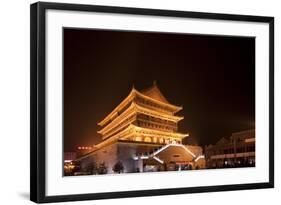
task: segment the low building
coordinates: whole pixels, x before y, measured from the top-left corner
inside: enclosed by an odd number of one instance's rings
[[[221,138],[215,145],[211,145],[205,146],[206,168],[215,168],[238,167],[248,167],[255,166],[255,130],[248,130],[246,131],[238,132],[234,133],[228,138]]]
[[[181,116],[177,116],[176,113],[183,109],[181,107],[170,104],[160,91],[155,82],[152,87],[140,92],[133,88],[128,96],[109,114],[98,124],[102,127],[98,132],[102,137],[102,141],[96,145],[93,151],[79,158],[77,161],[79,161],[82,169],[89,166],[92,162],[99,164],[103,163],[107,168],[107,173],[113,173],[113,168],[116,163],[121,162],[123,166],[123,172],[140,172],[153,171],[176,170],[200,169],[205,167],[205,161],[201,147],[181,144],[184,137],[188,137],[188,133],[182,133],[178,132],[178,122],[184,118]]]
[[[79,168],[74,166],[76,158],[77,160],[77,156],[76,152],[65,152],[64,155],[64,167],[63,165],[64,170],[64,174],[65,176],[72,175],[73,175],[76,170],[75,168]]]
[[[76,152],[65,152],[64,155],[64,162],[66,163],[76,160],[77,156]]]

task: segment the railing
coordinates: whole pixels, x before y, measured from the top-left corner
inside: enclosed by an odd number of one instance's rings
[[[185,146],[181,144],[171,143],[169,144],[167,144],[161,147],[155,151],[149,154],[143,154],[139,156],[134,156],[133,158],[134,160],[143,159],[153,158],[154,159],[162,164],[164,163],[164,161],[160,159],[160,158],[156,156],[158,154],[164,150],[171,146],[181,147],[182,148],[191,155],[192,155],[194,161],[198,161],[199,159],[204,158],[204,155],[200,155],[196,157],[196,155],[192,152]]]

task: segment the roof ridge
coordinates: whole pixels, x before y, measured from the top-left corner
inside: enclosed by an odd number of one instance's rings
[[[147,96],[160,101],[170,104],[169,101],[168,101],[160,90],[158,86],[156,81],[153,81],[153,85],[148,88],[144,89],[139,92]]]

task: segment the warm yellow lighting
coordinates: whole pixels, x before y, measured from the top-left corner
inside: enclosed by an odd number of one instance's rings
[[[149,137],[145,137],[144,141],[147,142],[151,142],[151,138]]]
[[[136,138],[135,136],[135,141],[142,141],[142,137],[138,136]]]
[[[113,118],[117,116],[118,111],[122,110],[123,108],[131,102],[137,97],[139,97],[153,103],[158,104],[162,106],[166,107],[174,111],[172,112],[175,113],[181,110],[182,108],[183,107],[173,105],[171,104],[160,101],[145,95],[138,91],[133,88],[129,95],[109,114],[100,122],[99,121],[98,125],[103,126],[108,122],[111,120],[113,120]]]
[[[144,92],[139,92],[133,88],[129,95],[108,115],[98,124],[104,127],[97,132],[102,135],[103,141],[96,146],[97,149],[120,140],[154,143],[169,144],[173,140],[181,144],[182,138],[190,135],[177,132],[177,123],[184,118],[183,117],[174,115],[183,108],[171,104],[167,101],[161,99],[162,94],[158,88],[154,87],[150,93],[146,91]],[[83,147],[80,149],[91,149],[88,147]]]

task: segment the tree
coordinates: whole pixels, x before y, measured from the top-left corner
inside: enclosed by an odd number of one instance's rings
[[[100,163],[97,170],[98,174],[107,174],[107,167],[103,161],[102,163]]]
[[[115,173],[119,173],[119,174],[123,172],[124,171],[124,167],[122,163],[123,162],[118,161],[113,167],[112,169]]]
[[[86,167],[85,167],[83,171],[89,172],[91,174],[97,174],[98,170],[98,168],[96,162],[92,161],[93,162],[88,163]]]

